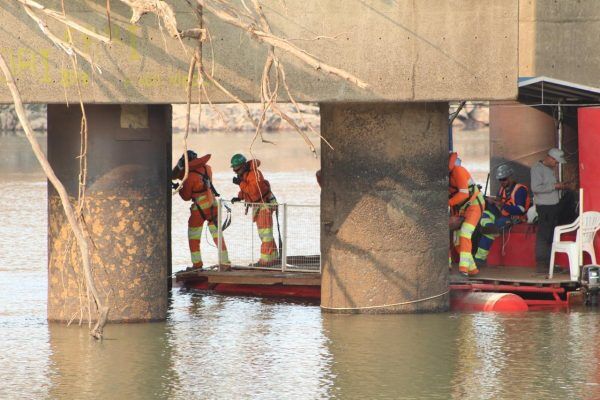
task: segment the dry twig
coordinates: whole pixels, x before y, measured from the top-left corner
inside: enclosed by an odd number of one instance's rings
[[[76,216],[84,234],[89,243],[93,243],[87,229],[83,213],[85,199],[87,176],[87,155],[88,133],[87,115],[83,101],[83,97],[79,77],[77,56],[74,53],[69,56],[75,76],[77,90],[79,98],[79,104],[82,115],[81,119],[80,136],[79,170],[78,181],[78,194],[77,201]],[[89,296],[90,292],[86,285],[86,293],[88,300],[86,303],[88,314],[88,324],[91,325],[91,314]],[[70,27],[66,26],[69,43],[73,48],[74,42]],[[67,18],[64,0],[61,0],[61,6],[63,15],[65,19]],[[83,315],[83,310],[81,310],[80,315]]]
[[[297,131],[300,136],[304,139],[314,156],[317,157],[315,146],[305,133],[303,132],[293,119],[278,107],[276,98],[280,80],[285,88],[289,98],[295,106],[297,110],[301,114],[300,109],[290,91],[287,82],[283,65],[275,54],[275,46],[270,46],[263,76],[263,93],[268,94],[271,90],[269,82],[269,78],[270,70],[273,65],[277,68],[275,76],[277,84],[271,96],[275,100],[266,105],[274,110],[277,115],[278,115]],[[252,0],[253,5],[259,19],[262,29],[271,34],[272,32],[269,24],[258,0]]]
[[[140,20],[142,16],[148,13],[156,14],[164,23],[167,30],[172,37],[180,37],[180,33],[177,28],[177,21],[172,7],[163,0],[119,0],[123,3],[130,7],[132,11],[132,15],[129,23],[135,24]]]
[[[26,7],[37,10],[54,19],[84,34],[101,42],[106,43],[110,43],[110,38],[103,35],[97,33],[85,27],[80,24],[69,18],[65,15],[51,9],[33,0],[16,0]]]
[[[94,68],[100,73],[102,73],[102,71],[98,65],[94,63],[91,56],[59,38],[53,33],[49,29],[46,23],[39,17],[35,13],[31,7],[27,5],[22,5],[28,15],[34,20],[45,35],[58,47],[64,51],[70,56],[75,53],[84,59]]]
[[[179,184],[177,188],[173,191],[173,195],[178,192],[182,189],[183,185],[187,179],[189,171],[189,162],[187,152],[187,140],[189,133],[190,122],[191,114],[191,108],[192,86],[196,64],[196,55],[194,54],[191,58],[188,73],[187,86],[186,91],[187,95],[186,112],[186,125],[183,140],[184,149],[183,153],[184,161],[184,175]]]
[[[259,30],[254,24],[248,23],[244,23],[242,20],[231,13],[210,5],[208,0],[196,0],[201,4],[209,11],[224,22],[237,27],[247,32],[255,40],[278,48],[293,56],[312,67],[316,70],[325,72],[337,76],[350,82],[356,86],[364,89],[369,87],[368,84],[357,77],[339,68],[328,65],[285,39],[276,36],[263,30]]]

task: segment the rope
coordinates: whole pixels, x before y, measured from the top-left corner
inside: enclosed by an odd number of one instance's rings
[[[440,297],[441,297],[449,293],[449,290],[445,291],[445,292],[432,296],[425,298],[414,300],[397,303],[373,306],[357,307],[328,307],[321,305],[321,309],[328,310],[359,310],[374,309],[390,307],[397,306],[407,305],[416,303],[426,301]]]
[[[506,256],[505,249],[510,239],[510,236],[513,225],[511,223],[511,225],[502,229],[502,245],[501,250],[502,256]],[[506,241],[505,238],[505,233],[507,229],[508,231],[508,232],[506,236]]]
[[[206,243],[207,241],[209,245],[210,246],[214,248],[218,248],[216,247],[218,246],[213,243],[214,241],[212,235],[212,233],[210,233],[210,228],[207,226],[210,224],[206,224],[206,229],[204,229],[204,223],[203,226],[203,231]]]

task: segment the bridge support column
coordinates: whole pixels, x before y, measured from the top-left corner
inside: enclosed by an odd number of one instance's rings
[[[448,227],[447,223],[448,147],[447,133],[448,103],[365,103],[361,104],[321,104],[322,134],[333,146],[334,150],[322,145],[321,241],[323,266],[321,305],[325,311],[341,312],[388,313],[433,312],[448,310]]]
[[[84,218],[93,241],[91,262],[97,289],[110,309],[108,321],[127,322],[161,320],[166,318],[169,274],[171,266],[170,226],[171,196],[168,173],[171,165],[171,105],[87,105],[88,128],[87,189],[85,195]],[[48,194],[48,319],[58,321],[87,320],[87,305],[93,306],[85,291],[78,248],[65,217],[57,192],[49,185]],[[77,203],[79,166],[81,113],[78,105],[48,105],[48,158],[57,175],[66,187],[73,204]]]

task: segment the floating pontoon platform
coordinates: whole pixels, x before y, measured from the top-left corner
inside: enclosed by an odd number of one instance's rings
[[[572,302],[573,292],[577,287],[577,283],[571,281],[569,273],[565,272],[554,273],[552,280],[543,274],[536,274],[533,269],[524,267],[497,267],[484,267],[477,276],[468,278],[461,276],[457,271],[453,271],[450,276],[450,292],[470,291],[508,293],[513,293],[521,296],[530,307],[563,307]]]
[[[223,294],[244,296],[273,297],[288,299],[320,301],[321,274],[308,272],[288,272],[246,269],[248,268],[234,268],[228,271],[205,270],[182,272],[176,273],[176,283],[189,289],[212,291]],[[552,279],[547,279],[546,275],[535,274],[531,268],[519,267],[486,267],[476,277],[466,278],[454,271],[450,275],[450,293],[462,293],[466,291],[479,292],[513,293],[521,296],[530,307],[565,307],[578,284],[570,281],[568,272],[555,273]]]
[[[221,271],[205,270],[182,272],[176,273],[176,282],[187,288],[193,289],[214,291],[218,293],[234,295],[266,297],[274,297],[294,299],[312,300],[316,301],[320,300],[321,273],[307,272],[287,272],[263,270],[253,270],[234,267],[231,271]]]

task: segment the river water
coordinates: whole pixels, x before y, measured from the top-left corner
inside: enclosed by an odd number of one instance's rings
[[[600,319],[597,312],[583,309],[566,312],[532,312],[514,315],[445,313],[433,315],[346,316],[322,314],[315,305],[249,298],[239,298],[190,292],[176,288],[172,291],[168,320],[160,323],[106,326],[106,340],[99,343],[90,338],[85,328],[46,323],[46,184],[22,137],[0,136],[0,399],[82,399],[86,398],[171,399],[515,399],[600,399]],[[313,175],[318,166],[297,138],[291,137],[272,148],[262,147],[256,151],[264,163],[266,172],[284,199],[318,204],[318,192]],[[248,136],[212,134],[192,138],[192,148],[213,151],[220,190],[226,194],[235,191],[228,183],[227,157],[234,151],[247,151]],[[185,229],[188,207],[176,198],[173,203],[173,269],[188,263]],[[173,138],[178,154],[178,137]],[[270,136],[282,140],[281,133]]]

